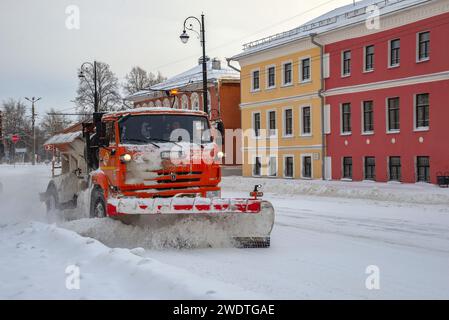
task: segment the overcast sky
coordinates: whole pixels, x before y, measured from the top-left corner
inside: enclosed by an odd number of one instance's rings
[[[37,105],[40,116],[53,107],[62,111],[72,107],[77,85],[77,69],[83,62],[96,60],[108,63],[122,82],[126,73],[136,65],[153,72],[161,71],[165,76],[172,76],[194,66],[202,52],[198,41],[194,36],[186,46],[182,44],[179,39],[184,19],[190,15],[200,16],[203,11],[206,16],[206,30],[207,50],[210,57],[228,57],[240,52],[243,43],[293,28],[319,15],[339,6],[352,3],[352,0],[228,0],[224,1],[210,0],[71,0],[0,0],[0,101],[9,98],[22,98],[26,96],[37,96],[44,99]],[[66,26],[66,7],[74,4],[80,9],[80,28],[69,30]]]

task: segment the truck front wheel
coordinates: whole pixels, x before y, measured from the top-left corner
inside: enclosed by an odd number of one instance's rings
[[[106,204],[102,190],[98,188],[95,188],[92,192],[91,202],[90,215],[91,218],[104,218],[107,216],[106,211]]]

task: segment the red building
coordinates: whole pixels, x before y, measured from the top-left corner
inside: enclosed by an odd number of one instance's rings
[[[327,178],[350,180],[398,181],[407,183],[422,182],[437,183],[437,175],[449,175],[449,1],[445,0],[428,1],[408,1],[410,5],[380,16],[381,29],[371,30],[362,22],[320,37],[325,43],[324,49],[329,62],[325,82],[326,136],[327,153],[326,174]]]

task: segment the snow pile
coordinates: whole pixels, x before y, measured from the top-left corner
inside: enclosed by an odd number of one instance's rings
[[[262,297],[249,291],[245,291],[236,286],[227,284],[214,280],[209,280],[180,268],[161,263],[153,259],[141,257],[146,252],[139,247],[133,250],[123,249],[111,249],[95,240],[82,237],[73,232],[44,224],[23,222],[12,224],[0,224],[0,253],[9,262],[0,264],[1,285],[0,290],[0,299],[176,299],[256,299]],[[67,270],[71,265],[80,269],[80,290],[69,290],[66,286],[68,277]]]
[[[281,195],[307,195],[356,199],[364,199],[384,201],[430,204],[449,204],[449,189],[441,189],[436,186],[428,184],[409,184],[361,182],[343,182],[339,181],[303,180],[272,179],[266,178],[249,178],[232,176],[234,177],[223,177],[221,187],[225,190],[245,191],[250,192],[256,184],[261,184],[263,192]]]

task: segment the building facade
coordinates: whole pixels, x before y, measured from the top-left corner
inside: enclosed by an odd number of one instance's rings
[[[321,177],[322,152],[321,125],[321,101],[318,93],[321,88],[320,75],[321,71],[319,59],[313,58],[320,54],[319,48],[312,43],[310,38],[306,37],[286,46],[275,46],[268,49],[264,47],[245,51],[239,55],[232,58],[241,65],[241,100],[242,128],[244,133],[243,152],[243,176],[260,176],[278,178],[303,179],[316,179]]]
[[[354,26],[322,37],[326,43],[325,50],[330,62],[329,76],[326,80],[326,109],[330,111],[326,136],[328,178],[355,181],[369,180],[382,182],[395,181],[408,183],[423,182],[437,183],[437,175],[449,175],[449,149],[446,141],[449,115],[449,46],[448,42],[449,26],[449,1],[424,1],[381,17],[379,30],[369,31],[364,25]]]

